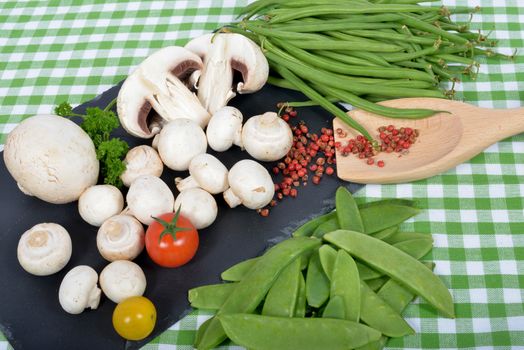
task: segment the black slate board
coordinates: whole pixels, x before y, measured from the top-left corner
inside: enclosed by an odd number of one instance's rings
[[[82,264],[90,265],[99,273],[107,263],[99,254],[96,247],[97,228],[85,223],[78,214],[76,202],[64,205],[53,205],[21,193],[7,171],[2,157],[0,164],[0,276],[2,283],[0,290],[0,328],[14,348],[18,350],[31,349],[135,349],[145,344],[173,324],[189,311],[186,291],[197,286],[219,282],[220,272],[239,261],[257,256],[274,243],[289,236],[293,230],[309,218],[331,210],[334,206],[334,194],[338,186],[345,185],[353,192],[361,186],[344,182],[334,176],[324,177],[320,185],[309,185],[300,189],[298,199],[286,199],[272,211],[269,218],[263,218],[254,211],[241,207],[229,210],[221,197],[217,197],[219,208],[218,218],[212,226],[200,231],[200,247],[194,259],[185,266],[175,269],[162,268],[152,263],[144,252],[135,260],[144,270],[148,282],[145,295],[155,303],[158,314],[155,330],[150,337],[140,342],[125,342],[112,328],[111,317],[115,304],[103,296],[98,310],[87,310],[79,315],[69,315],[61,309],[58,300],[58,289],[63,276],[73,267]],[[45,277],[37,277],[29,274],[22,269],[17,261],[16,250],[20,235],[32,226],[42,222],[55,222],[64,226],[70,234],[73,242],[73,255],[67,266],[57,274]],[[264,89],[253,95],[238,96],[230,103],[242,111],[245,118],[275,109],[276,102],[282,101],[303,100],[303,96],[295,92],[267,85]],[[320,108],[312,107],[299,110],[299,116],[307,121],[311,130],[319,130],[322,126],[331,127],[331,116]],[[90,106],[105,107],[118,93],[119,85],[74,110],[81,111]],[[248,154],[236,148],[216,155],[228,168],[238,160],[248,158]],[[174,183],[175,172],[168,170],[161,177],[177,195]],[[122,129],[115,134],[127,140],[132,146],[151,141],[135,139],[126,135]]]

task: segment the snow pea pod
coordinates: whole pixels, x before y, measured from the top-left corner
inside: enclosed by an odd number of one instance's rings
[[[316,228],[321,224],[336,216],[335,212],[331,212],[317,217],[305,223],[294,231],[292,235],[294,237],[307,236],[311,236]]]
[[[215,317],[211,318],[204,328],[197,331],[197,341],[194,346],[200,350],[214,348],[227,338],[224,330],[216,316],[227,314],[247,312],[253,312],[263,299],[278,276],[285,267],[302,254],[307,251],[314,250],[320,246],[320,240],[307,237],[296,237],[284,241],[270,248],[256,263],[249,271],[249,272],[239,283],[218,311]]]
[[[400,337],[406,335],[416,333],[409,325],[395,310],[373,292],[369,286],[362,280],[360,286],[361,296],[361,318],[363,322],[385,335],[393,337]]]
[[[318,251],[314,252],[309,261],[306,278],[305,285],[306,298],[309,305],[317,308],[324,304],[329,297],[330,291],[330,282],[322,267]]]
[[[364,226],[359,211],[357,204],[351,194],[347,189],[343,187],[339,187],[336,192],[335,198],[337,219],[341,229],[350,230],[360,232],[364,232]]]
[[[390,236],[383,239],[386,243],[393,244],[408,240],[417,239],[425,239],[429,240],[433,242],[432,234],[413,232],[404,232],[398,231]]]
[[[306,283],[302,274],[300,274],[299,277],[299,291],[298,293],[296,306],[295,310],[294,317],[305,317],[306,307]]]
[[[322,317],[325,318],[346,319],[345,310],[344,300],[339,296],[335,296],[331,298],[330,298],[322,314]]]
[[[414,258],[418,260],[420,259],[430,252],[433,246],[433,242],[431,240],[423,239],[414,239],[405,241],[393,244],[393,246],[401,250]]]
[[[352,257],[343,250],[339,250],[335,261],[332,274],[330,294],[331,298],[338,296],[343,299],[345,319],[358,322],[360,317],[361,300],[360,283],[359,275],[356,264]]]
[[[337,250],[330,246],[325,244],[320,247],[319,252],[319,256],[321,263],[321,265],[325,273],[329,280],[333,279],[332,278],[332,273],[337,253]],[[359,262],[356,262],[357,268],[361,279],[366,280],[377,278],[383,276],[383,274]]]
[[[453,301],[450,292],[441,280],[417,260],[400,250],[380,240],[365,234],[352,231],[338,230],[325,235],[324,239],[349,252],[351,255],[364,261],[373,268],[384,273],[397,280],[404,285],[411,291],[427,300],[431,305],[448,317],[454,318],[454,310]]]
[[[367,280],[366,282],[369,287],[375,292],[379,290],[390,278],[386,276],[382,276],[374,279]]]
[[[396,233],[397,232],[399,227],[398,225],[394,225],[394,226],[384,229],[375,233],[371,234],[372,236],[378,239],[384,240],[384,241],[389,237]]]
[[[262,309],[262,315],[270,316],[293,317],[295,312],[296,303],[299,290],[299,275],[301,274],[300,267],[300,259],[296,259],[291,263],[280,273],[272,287],[269,290]]]
[[[325,233],[340,229],[339,223],[337,217],[334,217],[319,225],[314,231],[312,235],[314,237],[321,238]]]
[[[227,281],[237,282],[241,280],[260,258],[259,256],[254,258],[242,261],[232,266],[223,272],[222,272],[221,276],[222,280]]]
[[[379,339],[381,333],[369,327],[352,321],[323,318],[287,318],[264,316],[249,314],[223,314],[218,317],[228,337],[236,343],[249,349],[266,350],[293,350],[297,349],[306,350],[315,350],[322,349],[339,350],[355,348]]]
[[[419,213],[419,209],[409,206],[393,203],[385,203],[377,205],[364,207],[360,209],[360,213],[364,227],[364,233],[372,233],[380,231],[392,226],[400,224],[409,218]]]
[[[218,310],[237,285],[237,283],[223,283],[221,284],[208,285],[190,289],[188,292],[188,299],[192,307],[196,308],[214,310]]]

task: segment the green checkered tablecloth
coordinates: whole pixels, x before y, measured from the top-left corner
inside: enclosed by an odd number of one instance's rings
[[[438,318],[422,301],[416,301],[403,314],[418,334],[389,342],[389,348],[524,349],[524,212],[523,208],[524,184],[524,134],[495,144],[470,161],[438,176],[408,184],[367,186],[356,195],[360,201],[389,197],[414,198],[427,210],[405,224],[405,229],[433,233],[435,247],[429,259],[436,262],[436,271],[450,288],[456,304],[457,319]],[[164,46],[184,43],[190,38],[200,35],[234,19],[236,10],[246,5],[247,0],[155,1],[108,0],[60,1],[28,1],[0,0],[0,145],[4,142],[7,133],[26,116],[38,113],[50,113],[54,105],[67,99],[76,105],[87,101],[122,80],[148,54]],[[477,81],[467,81],[457,87],[466,100],[479,106],[506,108],[520,106],[524,100],[524,58],[520,57],[515,63],[495,60],[487,62],[483,60]],[[511,48],[524,48],[524,0],[444,0],[446,5],[482,6],[482,12],[473,17],[472,27],[492,32],[491,37],[501,40],[499,46],[503,52],[511,53]],[[193,312],[147,345],[144,349],[191,349],[195,330],[209,315]],[[0,349],[11,348],[0,334]],[[466,15],[459,20],[469,20]]]

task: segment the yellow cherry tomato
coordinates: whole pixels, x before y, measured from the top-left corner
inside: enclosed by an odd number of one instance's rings
[[[142,296],[137,296],[125,299],[117,305],[113,313],[112,320],[114,328],[119,335],[128,340],[141,340],[145,338],[153,331],[156,321],[156,309],[153,303],[148,299]]]

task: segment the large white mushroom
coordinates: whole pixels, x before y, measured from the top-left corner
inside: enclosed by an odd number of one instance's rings
[[[142,296],[146,288],[146,278],[140,266],[133,262],[126,260],[117,260],[106,266],[102,271],[100,275],[100,285],[105,295],[111,300],[117,304],[127,298],[134,296]]]
[[[140,254],[144,247],[144,229],[141,223],[135,217],[128,215],[115,215],[105,221],[99,229],[97,235],[97,246],[100,253],[107,261],[125,260],[133,260]]]
[[[143,138],[149,138],[157,134],[166,122],[180,118],[188,118],[194,121],[202,127],[207,125],[210,115],[202,106],[194,93],[189,90],[183,81],[196,70],[202,69],[202,61],[197,55],[182,47],[171,46],[160,49],[145,59],[133,73],[129,75],[120,89],[117,101],[117,110],[120,121],[124,129],[132,135]]]
[[[252,160],[246,159],[238,162],[229,170],[228,179],[230,187],[223,195],[226,202],[232,208],[242,204],[250,209],[259,209],[269,204],[273,197],[274,193],[274,183],[268,171],[260,164]]]
[[[194,157],[189,164],[189,170],[190,176],[183,179],[181,178],[176,178],[175,181],[178,191],[183,191],[192,188],[199,187],[212,194],[216,194],[221,193],[229,187],[227,177],[228,175],[228,171],[221,161],[212,155],[204,153]]]
[[[179,171],[187,170],[190,162],[195,156],[206,152],[207,146],[207,142],[205,134],[201,127],[193,121],[189,119],[177,119],[166,124],[160,133],[158,139],[158,151],[161,158],[165,165],[171,169]]]
[[[227,150],[234,144],[242,148],[242,129],[243,115],[236,107],[226,106],[220,109],[213,114],[208,124],[206,131],[207,140],[210,147],[217,152],[222,152]]]
[[[95,148],[91,139],[77,124],[65,118],[54,115],[36,115],[23,121],[8,135],[3,152],[4,161],[8,170],[25,194],[32,195],[47,202],[58,204],[67,203],[77,200],[83,191],[97,182],[99,171],[99,163],[96,157]]]
[[[292,146],[293,140],[293,134],[289,125],[274,112],[266,112],[266,113],[249,118],[244,125],[242,132],[242,143],[246,151],[254,158],[261,161],[276,161],[286,156]]]
[[[127,194],[126,199],[128,206],[128,212],[144,224],[148,225],[154,222],[152,216],[156,217],[162,214],[173,211],[174,207],[174,196],[166,183],[156,176],[148,175],[144,175],[137,178],[131,185]]]
[[[211,225],[216,219],[218,210],[217,203],[212,195],[200,188],[191,188],[180,192],[175,201],[175,208],[180,208],[180,213],[184,216],[189,219],[196,229],[202,229]]]
[[[96,185],[90,187],[83,192],[78,201],[78,208],[80,215],[85,221],[91,225],[99,227],[105,221],[109,218],[121,212],[124,206],[124,199],[120,190],[114,186],[110,185]]]
[[[97,287],[98,275],[94,269],[85,265],[79,265],[70,270],[64,277],[59,288],[59,300],[60,304],[65,311],[71,314],[80,314],[86,308],[96,309],[99,305],[101,294],[101,290]]]
[[[204,65],[197,84],[198,88],[198,97],[206,109],[212,114],[221,108],[227,105],[228,101],[238,93],[243,94],[256,92],[263,87],[267,80],[269,69],[268,62],[259,46],[254,42],[241,34],[231,33],[211,33],[196,38],[187,43],[185,47],[198,55],[203,59]],[[234,86],[233,76],[236,70],[242,74],[243,81]]]
[[[122,173],[121,178],[125,186],[129,187],[135,179],[142,175],[151,175],[160,177],[163,171],[163,164],[157,152],[153,147],[145,145],[140,145],[129,150],[124,160],[126,167],[125,171]]]
[[[51,275],[61,270],[69,262],[72,252],[72,246],[71,239],[65,228],[58,224],[54,223],[42,223],[34,226],[23,234],[18,242],[17,255],[20,264],[24,270],[34,275],[40,276]]]

